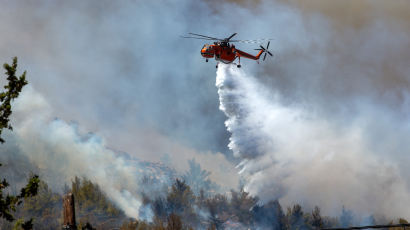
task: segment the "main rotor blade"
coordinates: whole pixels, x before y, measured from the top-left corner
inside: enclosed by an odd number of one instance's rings
[[[267,51],[266,52],[271,56],[273,56],[271,52]]]
[[[230,40],[230,42],[234,42],[247,43],[251,43],[256,44],[254,43],[261,44],[262,44],[266,42],[266,41],[273,40],[271,39],[257,39],[253,40]]]
[[[263,61],[265,61],[267,53],[265,52],[264,56]]]
[[[207,40],[218,40],[216,39],[202,38],[197,37],[193,37],[181,36],[183,38],[190,38],[194,39]]]
[[[261,45],[260,46],[262,50],[264,50],[266,49]]]
[[[270,44],[270,40],[267,45],[266,49],[268,49]]]
[[[227,39],[228,41],[238,33],[235,33],[233,34],[229,37]]]
[[[193,35],[207,38],[217,40],[222,40],[224,39],[214,38],[216,37],[211,37],[203,35],[192,33],[187,33]]]

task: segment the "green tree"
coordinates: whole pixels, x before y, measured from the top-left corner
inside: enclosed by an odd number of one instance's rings
[[[33,197],[27,198],[24,201],[22,209],[19,210],[19,216],[33,216],[35,219],[33,226],[36,229],[50,230],[59,228],[60,226],[58,219],[61,218],[61,195],[58,194],[52,191],[49,187],[44,181],[40,181],[37,195]]]
[[[291,208],[288,208],[287,216],[288,222],[288,228],[292,230],[296,230],[305,229],[307,228],[305,221],[305,216],[301,206],[298,203]]]
[[[120,218],[124,217],[123,212],[116,207],[106,196],[99,186],[91,181],[85,178],[81,179],[76,176],[72,182],[72,192],[75,198],[76,211],[81,222],[83,217],[87,217],[83,222],[92,221],[89,219],[97,219],[97,222],[103,221],[112,218]]]
[[[12,66],[6,63],[3,66],[6,71],[7,80],[8,84],[4,86],[5,91],[0,93],[0,143],[4,143],[5,141],[1,136],[3,129],[7,129],[12,130],[12,126],[10,123],[10,116],[12,113],[11,106],[11,102],[18,97],[22,89],[27,83],[25,77],[27,72],[25,72],[19,77],[16,76],[17,66],[17,56],[13,60]],[[0,217],[10,222],[14,221],[15,219],[12,213],[16,211],[17,206],[21,204],[24,199],[30,197],[35,196],[37,193],[40,180],[37,175],[33,175],[29,180],[27,185],[21,189],[19,195],[4,194],[4,190],[10,185],[4,178],[0,183]],[[33,218],[29,220],[18,224],[24,229],[32,229]]]
[[[231,190],[231,195],[232,195],[231,199],[230,204],[231,213],[236,216],[241,223],[248,225],[252,224],[253,220],[253,215],[251,211],[250,211],[257,203],[259,199],[250,195],[242,189],[238,192]]]
[[[6,71],[7,78],[8,84],[3,87],[7,90],[0,93],[0,103],[1,101],[0,110],[0,142],[4,144],[4,140],[1,136],[3,129],[7,129],[11,130],[13,129],[10,123],[10,116],[12,113],[11,107],[11,103],[14,99],[18,97],[23,87],[28,83],[25,78],[26,74],[26,71],[19,77],[16,76],[17,66],[17,57],[13,57],[13,63],[10,67],[10,65],[6,63],[3,66]]]
[[[323,221],[321,216],[320,209],[319,207],[315,206],[314,210],[312,211],[311,220],[311,224],[314,228],[319,229],[323,227]]]
[[[176,179],[175,183],[172,185],[171,190],[167,197],[167,202],[169,210],[169,214],[174,214],[182,217],[184,222],[190,223],[194,223],[198,220],[193,206],[195,203],[196,198],[189,186],[182,180]]]

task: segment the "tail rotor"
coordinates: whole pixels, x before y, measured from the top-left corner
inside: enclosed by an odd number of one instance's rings
[[[263,59],[264,62],[268,53],[271,57],[272,56],[274,55],[268,50],[270,43],[270,41],[269,41],[266,47],[266,48],[261,45],[260,44],[260,48],[254,50],[261,50],[265,53]]]

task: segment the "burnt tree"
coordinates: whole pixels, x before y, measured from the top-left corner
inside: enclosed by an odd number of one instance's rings
[[[69,193],[63,196],[63,229],[77,229],[75,217],[75,216],[74,195],[71,193]]]

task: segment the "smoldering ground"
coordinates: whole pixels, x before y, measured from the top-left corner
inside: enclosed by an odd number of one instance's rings
[[[32,2],[7,1],[0,9],[0,41],[1,61],[5,62],[18,55],[22,69],[27,69],[31,86],[46,98],[52,112],[46,125],[56,117],[64,121],[77,121],[80,133],[94,132],[103,137],[104,145],[150,160],[160,160],[162,156],[169,155],[174,167],[186,167],[178,157],[194,155],[208,160],[209,153],[222,152],[230,155],[226,148],[229,134],[224,127],[224,114],[218,110],[218,97],[214,84],[214,68],[199,57],[200,41],[181,40],[178,36],[186,32],[198,32],[220,37],[228,36],[232,32],[238,32],[238,39],[275,38],[271,45],[275,58],[256,67],[250,62],[244,61],[243,65],[269,95],[278,95],[272,103],[287,111],[294,111],[311,118],[295,124],[288,120],[289,131],[303,129],[307,134],[298,136],[298,142],[282,141],[283,150],[294,145],[295,160],[303,170],[286,169],[267,159],[260,168],[261,161],[253,159],[252,154],[239,156],[254,162],[254,167],[244,172],[260,176],[248,178],[247,189],[267,199],[281,197],[283,201],[299,201],[306,205],[331,204],[326,212],[338,212],[332,208],[344,203],[350,208],[370,212],[385,210],[386,204],[375,202],[361,209],[355,202],[363,197],[382,197],[391,204],[407,198],[407,154],[408,116],[409,28],[406,24],[407,6],[401,1],[348,1],[345,5],[338,1],[305,1],[275,2],[261,1],[239,4],[232,2],[213,4],[213,1],[163,1],[147,2],[137,1],[115,2],[106,1],[57,3],[52,1]],[[329,179],[316,185],[314,179],[307,189],[301,181],[302,172],[308,172],[319,160],[304,164],[308,157],[302,149],[309,143],[316,143],[317,152],[336,152],[331,165],[351,175],[352,181],[334,176],[337,183]],[[275,181],[275,188],[286,188],[276,193],[268,177],[270,170],[287,175]],[[317,173],[306,174],[306,178],[316,178],[328,173],[324,162]],[[207,169],[219,174],[221,180],[232,181],[210,163]],[[326,143],[308,138],[308,134],[318,134]],[[398,208],[389,214],[403,216],[406,210]],[[259,155],[268,157],[276,147],[272,144],[272,151],[267,150]],[[378,180],[375,187],[367,186],[370,180]],[[333,187],[328,193],[320,193],[321,188]],[[326,136],[318,131],[317,124],[325,130]],[[242,46],[246,51],[254,46]],[[349,190],[356,195],[349,197]],[[225,159],[219,153],[218,160]],[[235,162],[239,159],[228,157]]]

